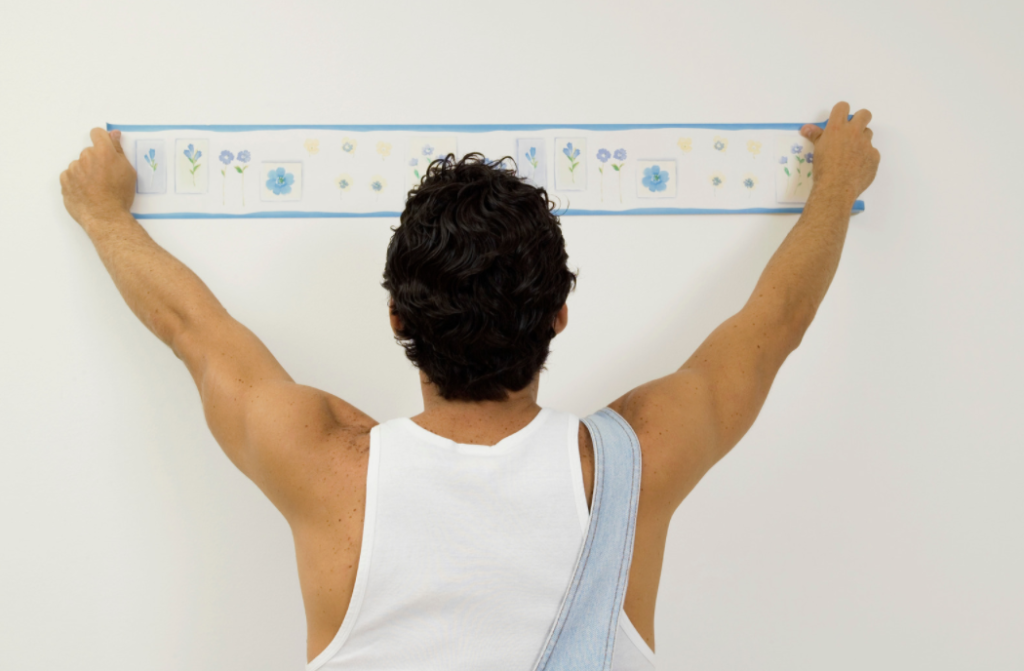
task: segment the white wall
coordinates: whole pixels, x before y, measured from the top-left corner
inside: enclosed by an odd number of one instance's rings
[[[86,144],[91,126],[116,123],[297,123],[798,122],[823,119],[837,100],[870,109],[882,163],[862,214],[853,219],[837,276],[812,328],[782,370],[755,426],[682,505],[671,528],[656,616],[659,669],[1004,669],[1024,667],[1024,567],[1021,404],[1024,234],[1018,198],[1022,182],[1022,3],[937,1],[671,3],[667,2],[139,2],[77,3],[3,2],[0,24],[0,543],[0,667],[12,669],[302,669],[306,635],[290,536],[284,520],[223,455],[205,425],[196,389],[184,366],[128,311],[87,238],[62,208],[58,175]],[[586,415],[638,384],[676,369],[712,329],[739,309],[797,215],[565,218],[570,263],[582,271],[567,330],[558,337],[541,385],[540,403]],[[153,238],[197,272],[234,315],[258,334],[297,380],[336,393],[381,421],[421,411],[417,375],[391,338],[380,280],[392,220],[244,221],[146,221]]]

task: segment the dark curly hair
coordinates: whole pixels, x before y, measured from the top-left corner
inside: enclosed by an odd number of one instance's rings
[[[397,339],[414,365],[424,372],[446,400],[507,400],[508,394],[525,388],[542,368],[549,354],[549,343],[555,335],[553,320],[575,286],[577,274],[567,268],[568,255],[554,206],[544,188],[536,188],[517,175],[511,156],[492,162],[475,152],[457,161],[452,154],[431,163],[420,184],[409,192],[407,203],[388,246],[382,285],[390,294],[391,312],[400,318]]]

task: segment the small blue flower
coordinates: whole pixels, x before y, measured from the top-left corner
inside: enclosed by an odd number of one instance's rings
[[[785,156],[781,156],[779,159],[779,163],[781,164],[785,164],[788,163],[788,158]]]
[[[805,158],[807,163],[813,163],[813,153],[806,153]]]
[[[156,154],[155,149],[151,148],[147,154],[144,154],[144,158],[151,168],[155,169],[156,162],[155,159]]]
[[[234,161],[234,154],[227,150],[223,150],[219,156],[219,160],[226,165],[230,164],[233,159]]]
[[[345,142],[342,146],[343,151],[347,153],[351,153],[354,149],[354,145],[350,142]]]
[[[266,186],[268,189],[272,190],[275,195],[281,195],[291,193],[291,186],[294,182],[294,176],[291,172],[286,172],[282,166],[274,170],[269,170]]]
[[[247,150],[243,150],[238,153],[237,158],[238,161],[245,163],[249,162],[251,159],[251,153]]]
[[[422,149],[422,155],[425,156],[430,156],[433,154],[434,148],[428,144],[429,145],[424,145]]]
[[[746,178],[743,182],[743,184],[746,188],[751,189],[754,187],[754,183],[753,179],[749,178]]]
[[[725,146],[725,144],[720,140],[719,140],[714,143],[714,148],[719,151],[720,151],[724,150]]]
[[[720,177],[716,176],[711,179],[713,186],[717,187],[721,185],[722,181]]]
[[[375,181],[371,183],[371,187],[374,191],[378,192],[382,191],[383,187],[383,184],[378,180]]]
[[[803,146],[800,144],[794,144],[791,148],[791,153],[796,154],[798,154],[802,152]]]
[[[613,156],[616,160],[621,161],[625,160],[628,157],[624,148],[620,148],[615,151]]]
[[[528,159],[534,159],[536,156],[536,147],[531,147],[529,151],[526,155]]]
[[[598,150],[597,155],[598,160],[604,163],[608,161],[611,157],[611,153],[606,149],[602,148]]]
[[[412,166],[417,166],[418,164],[418,159],[416,158],[412,158],[411,160],[410,158],[409,165]]]
[[[193,159],[194,145],[190,143],[187,148],[183,153],[189,160]]]
[[[644,176],[641,183],[652,192],[662,191],[666,190],[669,179],[669,174],[660,171],[660,166],[656,165],[644,169]]]
[[[574,150],[571,142],[570,141],[564,149],[563,147],[563,153],[571,160],[573,160],[579,156],[580,150],[577,148]]]

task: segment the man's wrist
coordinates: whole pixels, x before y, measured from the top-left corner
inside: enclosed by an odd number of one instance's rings
[[[131,222],[136,222],[128,209],[118,208],[110,208],[105,210],[96,210],[82,215],[79,223],[91,239],[116,230]]]
[[[822,199],[827,201],[840,203],[851,210],[856,200],[857,194],[854,189],[849,183],[843,182],[838,182],[816,181],[813,186],[810,194],[808,200],[812,198],[816,200]]]

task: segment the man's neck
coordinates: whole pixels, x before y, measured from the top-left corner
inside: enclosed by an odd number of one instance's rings
[[[439,394],[436,386],[429,382],[424,374],[420,372],[421,386],[424,402],[424,411],[411,419],[421,426],[435,433],[462,443],[492,444],[524,427],[540,412],[541,408],[537,403],[537,394],[539,386],[539,375],[525,388],[517,392],[511,392],[505,401],[453,401],[445,399]]]

